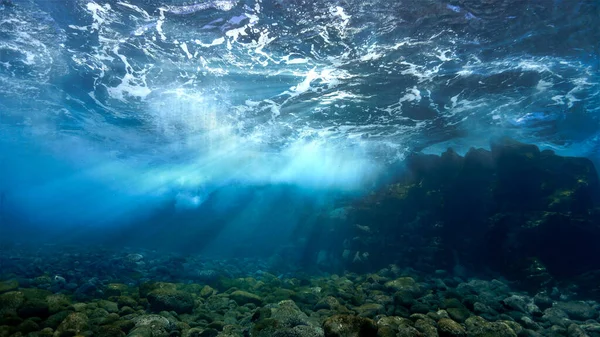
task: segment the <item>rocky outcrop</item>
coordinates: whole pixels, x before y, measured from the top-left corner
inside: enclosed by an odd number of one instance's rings
[[[383,267],[391,263],[414,266],[421,270],[433,270],[442,268],[460,273],[463,269],[478,270],[492,269],[510,278],[521,280],[526,284],[539,286],[555,278],[562,279],[600,268],[600,246],[596,244],[600,238],[600,185],[597,173],[591,161],[584,158],[561,157],[548,150],[541,151],[538,147],[505,139],[492,143],[491,150],[472,149],[462,157],[450,149],[440,156],[419,154],[408,158],[405,173],[399,174],[401,178],[346,208],[346,220],[335,235],[342,237],[344,249],[331,253],[344,262],[344,268],[358,271]]]

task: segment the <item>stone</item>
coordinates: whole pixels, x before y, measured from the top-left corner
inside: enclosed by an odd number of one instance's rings
[[[438,321],[438,329],[440,337],[459,337],[466,336],[466,331],[464,327],[455,321],[449,318],[443,318]]]
[[[585,331],[580,327],[576,324],[572,323],[567,329],[568,335],[570,337],[589,337],[589,335],[585,333]]]
[[[4,281],[0,282],[0,294],[3,293],[16,290],[18,289],[19,285],[18,281],[14,280],[6,280],[8,281]]]
[[[339,302],[335,297],[331,296],[326,296],[318,301],[315,305],[314,308],[315,311],[323,309],[328,310],[334,310],[340,306]]]
[[[124,337],[127,335],[119,328],[121,327],[110,325],[102,325],[104,326],[99,326],[95,334],[93,335],[96,337]]]
[[[468,318],[465,322],[467,333],[469,337],[517,337],[517,335],[513,329],[510,326],[503,322],[489,322],[482,318],[478,316],[473,316]]]
[[[195,302],[193,296],[187,292],[165,288],[161,288],[148,292],[147,298],[152,310],[156,312],[164,311],[174,311],[178,313],[190,313],[194,310]]]
[[[49,305],[45,299],[32,298],[26,300],[23,304],[18,310],[18,315],[24,318],[33,317],[37,317],[44,318],[48,317],[50,313],[49,309]]]
[[[291,328],[300,325],[315,325],[305,313],[301,311],[299,307],[291,300],[280,301],[276,306],[274,306],[269,310],[271,311],[269,317],[277,322],[278,326],[286,327]]]
[[[403,277],[387,282],[383,286],[393,292],[403,292],[411,295],[414,297],[418,297],[422,292],[421,286],[411,277]]]
[[[17,326],[17,330],[25,334],[36,331],[38,331],[40,327],[39,326],[35,321],[31,319],[27,319]]]
[[[240,290],[236,290],[228,296],[235,301],[238,305],[242,305],[250,303],[257,305],[261,305],[263,301],[259,296],[245,291]]]
[[[166,318],[162,316],[154,314],[150,314],[146,315],[142,315],[136,317],[131,320],[135,325],[136,328],[145,326],[158,329],[167,329],[170,325],[170,321]]]
[[[25,297],[22,291],[11,291],[1,294],[0,295],[0,315],[7,313],[11,313],[11,312],[16,314],[17,309],[21,307],[25,301]]]
[[[335,315],[326,319],[323,324],[323,329],[325,337],[376,337],[378,328],[374,321],[370,319],[362,317],[349,315]]]
[[[461,307],[453,308],[447,308],[446,310],[449,316],[454,320],[458,322],[465,322],[471,315],[470,311],[466,308],[462,306]]]
[[[558,308],[567,314],[570,319],[584,321],[590,319],[594,319],[598,318],[598,313],[593,307],[588,304],[584,302],[570,301],[572,302],[558,302],[554,307]]]
[[[118,303],[106,300],[100,300],[98,303],[99,307],[105,310],[109,313],[115,313],[119,312],[118,305]]]
[[[61,311],[66,310],[68,309],[71,304],[69,297],[63,294],[53,294],[46,297],[46,301],[48,305],[49,314],[54,314]]]
[[[415,323],[414,327],[423,334],[424,337],[439,337],[438,332],[434,321],[430,319],[418,319]]]
[[[358,313],[359,316],[372,318],[379,314],[384,313],[386,308],[382,305],[377,303],[366,303],[353,309]]]
[[[204,298],[208,298],[208,297],[216,294],[217,292],[216,290],[211,287],[207,285],[205,286],[204,286],[200,292],[200,296]]]
[[[89,322],[88,316],[82,313],[76,312],[68,315],[60,324],[56,330],[60,334],[67,333],[72,333],[76,335],[79,335],[85,331],[89,328]]]

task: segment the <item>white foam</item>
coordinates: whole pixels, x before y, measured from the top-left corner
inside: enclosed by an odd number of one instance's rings
[[[189,51],[186,43],[184,42],[180,44],[180,48],[183,50],[186,55],[188,59],[192,59],[193,56],[192,55]]]

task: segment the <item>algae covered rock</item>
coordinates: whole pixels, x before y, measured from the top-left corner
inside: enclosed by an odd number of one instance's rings
[[[250,303],[257,305],[261,305],[263,301],[260,296],[244,291],[240,290],[236,290],[228,296],[235,301],[238,305],[242,305]]]
[[[465,324],[467,328],[467,332],[468,336],[477,337],[517,337],[517,334],[510,326],[504,322],[489,322],[482,318],[477,316],[472,316],[466,320]]]
[[[269,337],[270,336],[293,336],[302,337],[323,336],[323,330],[317,323],[300,310],[296,304],[290,300],[286,300],[276,304],[271,304],[256,311],[251,320],[255,321],[251,329],[251,336]]]
[[[584,302],[570,301],[572,302],[560,302],[555,305],[555,308],[561,310],[567,314],[570,319],[584,321],[590,319],[594,319],[598,318],[598,312],[590,305]]]
[[[77,335],[79,335],[83,332],[89,329],[89,321],[88,316],[82,313],[76,312],[70,314],[61,322],[56,331],[61,334],[66,333]]]
[[[147,299],[153,311],[158,312],[165,310],[166,311],[174,311],[178,313],[188,313],[193,311],[195,304],[193,296],[186,292],[178,290],[166,288],[161,288],[150,291],[147,295]]]
[[[0,282],[0,293],[3,293],[16,290],[18,289],[19,285],[18,281],[14,280],[6,280],[8,281],[4,281]]]
[[[323,328],[325,337],[376,337],[378,329],[376,324],[372,319],[350,315],[336,315],[326,319],[323,324]]]
[[[447,318],[443,318],[438,321],[438,331],[440,337],[457,337],[466,336],[466,331],[464,327],[455,321],[451,319]]]
[[[12,291],[0,294],[0,314],[4,314],[7,313],[12,312],[16,313],[17,309],[22,306],[25,301],[25,295],[20,291]]]

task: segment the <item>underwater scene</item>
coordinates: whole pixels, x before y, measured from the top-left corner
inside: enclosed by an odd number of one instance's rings
[[[0,337],[600,337],[600,0],[0,0]]]

